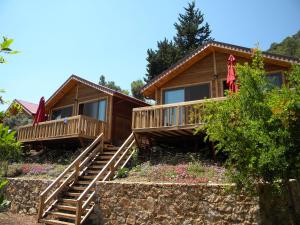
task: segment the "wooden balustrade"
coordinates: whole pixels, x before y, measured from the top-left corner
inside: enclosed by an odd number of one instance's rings
[[[135,130],[141,129],[142,130],[153,128],[162,128],[181,127],[185,127],[193,125],[201,124],[201,110],[205,107],[205,103],[209,101],[218,101],[226,99],[223,97],[221,98],[215,98],[204,100],[200,100],[170,104],[150,106],[151,107],[142,107],[133,109],[132,120],[132,129]]]
[[[84,170],[88,164],[94,159],[95,155],[103,150],[104,136],[102,132],[92,143],[92,144],[85,149],[52,183],[41,193],[40,198],[38,213],[38,219],[40,220],[51,208],[57,200],[59,193],[65,189],[70,183],[75,182],[79,175],[84,172]],[[47,205],[50,208],[46,209]]]
[[[62,138],[80,137],[93,139],[99,135],[103,131],[105,127],[105,123],[89,117],[81,115],[70,117],[63,119],[54,120],[42,122],[34,125],[28,125],[19,127],[18,132],[18,140],[21,142],[40,141],[44,140],[48,140]]]

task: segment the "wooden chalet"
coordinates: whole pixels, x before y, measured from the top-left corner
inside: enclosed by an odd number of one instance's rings
[[[251,61],[252,49],[220,42],[212,41],[203,45],[159,75],[149,82],[142,90],[143,96],[156,100],[156,106],[141,107],[133,109],[132,120],[132,129],[135,134],[146,135],[156,137],[180,135],[191,135],[195,127],[199,125],[202,121],[193,120],[191,116],[195,111],[194,105],[203,104],[207,101],[202,99],[207,98],[213,101],[222,100],[224,97],[224,91],[228,88],[226,83],[227,73],[227,61],[230,54],[234,55],[237,63],[241,64]],[[300,64],[300,59],[263,52],[263,56],[267,75],[274,84],[279,86],[285,81],[284,72],[290,69],[291,65],[294,63]]]
[[[26,101],[19,99],[14,99],[12,103],[10,105],[6,111],[7,112],[9,112],[9,114],[14,115],[18,113],[21,113],[25,115],[29,118],[33,119],[34,116],[37,110],[38,106],[37,104]],[[20,112],[14,107],[16,103],[18,105],[21,107]]]
[[[106,143],[120,144],[128,137],[131,132],[131,113],[133,108],[149,105],[144,102],[132,97],[106,87],[94,83],[74,75],[72,75],[63,84],[46,102],[45,106],[48,117],[48,121],[42,122],[32,126],[32,124],[20,127],[18,131],[18,140],[24,143],[28,143],[63,140],[72,140],[77,139],[81,141],[95,139],[104,130],[104,139]]]

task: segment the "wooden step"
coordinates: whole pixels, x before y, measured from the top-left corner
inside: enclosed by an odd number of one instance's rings
[[[111,151],[106,151],[108,152],[104,152],[100,155],[110,155],[111,156],[115,154],[117,152]]]
[[[81,191],[85,190],[87,186],[71,186],[70,189],[71,190]]]
[[[97,169],[101,170],[104,166],[98,165],[92,165],[87,168],[92,169]]]
[[[74,223],[67,222],[59,220],[51,219],[42,219],[39,221],[45,224],[54,225],[74,225]]]
[[[59,212],[50,211],[47,213],[55,217],[59,218],[74,219],[76,218],[76,214],[72,214]]]
[[[101,171],[99,170],[93,170],[89,169],[85,171],[85,173],[92,174],[97,174]]]
[[[76,207],[74,206],[72,206],[59,204],[54,206],[58,209],[69,211],[73,211],[76,212]]]
[[[71,204],[75,204],[76,206],[77,202],[75,199],[73,199],[63,198],[59,200],[63,203]]]
[[[78,197],[82,194],[81,193],[75,192],[68,192],[70,191],[67,192],[64,194],[65,196]]]
[[[89,180],[79,180],[75,182],[77,183],[75,184],[84,184],[88,185],[92,182]]]
[[[93,164],[94,166],[95,164],[106,165],[108,161],[109,160],[104,160],[98,159],[94,161]]]
[[[95,175],[82,175],[84,176],[80,176],[80,179],[90,180],[90,182],[97,176]]]

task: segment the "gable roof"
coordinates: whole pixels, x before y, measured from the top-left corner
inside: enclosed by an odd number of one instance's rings
[[[105,93],[109,95],[118,97],[125,100],[130,101],[140,106],[146,106],[150,105],[148,104],[143,101],[115,90],[109,88],[102,85],[97,84],[87,80],[75,75],[71,75],[54,93],[46,102],[46,108],[48,108],[53,105],[67,92],[77,83],[81,83],[97,90]]]
[[[12,101],[20,105],[27,114],[32,116],[33,115],[36,113],[38,106],[38,104],[33,103],[19,99],[14,99],[16,100]],[[12,104],[11,104],[7,110],[9,110],[11,108]]]
[[[243,57],[250,58],[252,54],[252,49],[236,45],[220,42],[214,41],[210,41],[202,45],[174,64],[157,76],[148,82],[140,91],[146,96],[150,96],[154,92],[156,87],[159,87],[174,77],[194,64],[207,55],[215,51],[222,52],[239,55]],[[289,67],[294,63],[296,64],[300,64],[300,59],[295,57],[284,56],[282,55],[265,52],[263,52],[263,56],[265,60],[282,66]]]

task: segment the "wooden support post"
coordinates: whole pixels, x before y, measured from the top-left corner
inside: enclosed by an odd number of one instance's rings
[[[76,216],[75,221],[75,225],[80,225],[81,223],[82,208],[82,201],[80,200],[77,201]]]
[[[45,200],[44,195],[40,195],[39,203],[38,214],[38,220],[39,222],[41,218],[42,219],[43,212],[44,208],[44,202]]]

